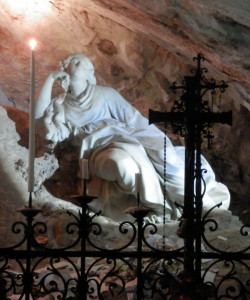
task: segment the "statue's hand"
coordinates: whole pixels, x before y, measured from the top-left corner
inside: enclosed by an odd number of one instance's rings
[[[67,91],[69,86],[70,80],[69,74],[63,71],[56,71],[58,72],[54,72],[53,71],[52,76],[55,81],[58,80],[62,81],[61,82],[61,85],[64,90]]]
[[[69,81],[69,74],[63,71],[58,71],[51,73],[51,75],[55,81],[58,80],[62,81],[65,80]]]

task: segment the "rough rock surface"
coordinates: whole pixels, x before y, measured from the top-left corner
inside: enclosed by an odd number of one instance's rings
[[[27,146],[28,130],[28,114],[14,108],[4,107],[0,107],[0,117],[2,124],[0,128],[0,157],[1,165],[0,200],[1,206],[0,229],[1,240],[7,243],[16,242],[16,238],[14,234],[10,234],[12,224],[21,219],[21,215],[17,211],[28,204],[29,195],[27,183],[28,171],[28,151]],[[45,153],[35,159],[35,184],[33,200],[36,207],[42,207],[46,212],[56,210],[70,209],[77,210],[75,205],[63,201],[54,197],[48,192],[44,186],[45,179],[50,177],[58,168],[58,162],[54,154]],[[14,122],[11,118],[15,120]]]

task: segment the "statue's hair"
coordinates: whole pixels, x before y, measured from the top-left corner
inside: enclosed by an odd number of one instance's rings
[[[54,145],[55,144],[69,137],[73,129],[70,124],[65,122],[64,115],[63,107],[62,105],[65,99],[65,93],[56,98],[51,100],[50,104],[45,111],[44,116],[44,124],[47,132],[46,139],[51,141]],[[96,79],[94,75],[94,66],[89,58],[82,54],[73,54],[63,61],[60,62],[59,66],[61,71],[65,71],[70,64],[73,59],[78,59],[82,64],[87,72],[87,81],[91,84],[96,85]],[[62,86],[67,93],[69,82],[63,81],[62,79]]]
[[[85,69],[88,70],[88,77],[87,79],[90,84],[96,85],[96,78],[94,75],[94,67],[90,59],[86,56],[78,53],[79,54],[73,54],[71,55],[63,61],[60,62],[59,66],[61,71],[63,71],[67,69],[67,68],[70,64],[72,60],[73,59],[77,59],[83,63]]]
[[[52,100],[50,104],[46,109],[44,113],[44,117],[43,120],[46,132],[46,139],[50,141],[54,147],[58,142],[59,142],[69,137],[70,133],[71,133],[72,129],[69,123],[66,123],[64,119],[64,112],[62,104],[64,100],[65,95],[60,95],[59,97]]]

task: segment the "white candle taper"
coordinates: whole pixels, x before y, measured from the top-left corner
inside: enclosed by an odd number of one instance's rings
[[[141,173],[135,173],[135,188],[136,194],[140,192],[141,180]]]
[[[30,42],[31,51],[30,64],[30,97],[29,118],[29,160],[28,181],[28,192],[33,192],[34,188],[34,170],[35,148],[35,60],[34,51],[36,44],[36,42],[33,38]]]
[[[89,172],[88,163],[88,159],[80,159],[80,175],[81,179],[89,179]]]
[[[141,180],[141,173],[135,173],[135,191],[137,196],[138,206],[140,205],[140,196]]]

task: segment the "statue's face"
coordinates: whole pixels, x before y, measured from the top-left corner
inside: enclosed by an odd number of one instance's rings
[[[70,62],[70,72],[73,73],[78,69],[79,69],[80,64],[80,60],[76,58],[73,58]]]
[[[77,80],[83,81],[87,81],[92,84],[96,85],[96,79],[94,75],[94,66],[93,66],[91,61],[85,56],[80,54],[73,54],[75,55],[70,55],[68,58],[63,61],[60,62],[59,66],[61,71],[65,71],[66,72],[70,75],[70,80],[72,81]]]
[[[88,67],[84,61],[83,59],[75,58],[73,58],[70,62],[69,74],[70,74],[71,79],[74,79],[78,78],[82,80],[87,80],[87,79],[89,75],[89,71]]]

